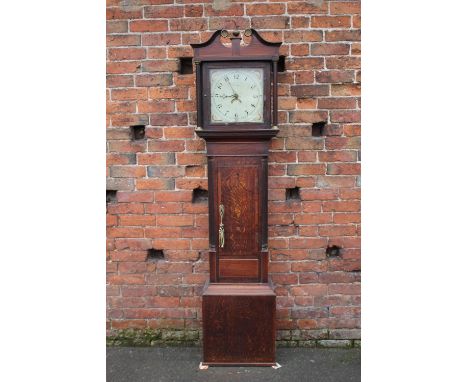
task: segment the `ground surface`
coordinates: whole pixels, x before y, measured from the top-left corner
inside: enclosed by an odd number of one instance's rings
[[[360,381],[360,349],[328,349],[306,348],[277,348],[277,361],[282,367],[276,370],[270,367],[210,367],[206,370],[199,370],[199,365],[201,358],[201,348],[194,347],[190,348],[168,347],[162,348],[128,348],[107,348],[107,381],[111,382],[184,381],[182,382],[201,381],[207,382],[214,381],[269,381],[273,382],[277,381],[298,382],[306,381],[323,382],[351,382]]]

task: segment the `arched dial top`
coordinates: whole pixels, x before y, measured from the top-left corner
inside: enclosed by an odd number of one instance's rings
[[[263,111],[264,107],[264,81],[262,68],[246,68],[241,68],[211,69],[209,73],[210,90],[211,98],[211,123],[236,123],[240,122],[259,123],[264,123]]]

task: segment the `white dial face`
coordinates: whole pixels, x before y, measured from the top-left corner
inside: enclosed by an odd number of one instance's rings
[[[211,123],[230,123],[245,122],[260,123],[264,122],[263,115],[263,96],[264,90],[263,83],[263,69],[259,68],[232,68],[228,69],[210,69],[211,114]]]

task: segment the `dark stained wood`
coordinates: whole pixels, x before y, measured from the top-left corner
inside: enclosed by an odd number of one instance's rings
[[[273,95],[272,99],[273,105],[273,126],[277,126],[278,122],[277,120],[278,116],[278,94],[277,90],[278,86],[277,76],[278,68],[278,61],[274,59],[273,64]]]
[[[210,284],[205,290],[202,297],[203,321],[203,363],[209,365],[232,365],[270,366],[275,365],[275,321],[276,297],[270,284]]]
[[[249,45],[241,44],[242,37],[234,31],[230,36],[231,45],[223,45],[220,31],[215,32],[207,42],[192,45],[196,67],[197,107],[197,135],[207,141],[209,204],[209,254],[210,276],[202,297],[203,331],[203,363],[210,365],[247,365],[270,366],[275,364],[275,321],[276,297],[268,276],[268,228],[267,224],[268,180],[268,151],[270,139],[278,134],[277,121],[277,67],[280,43],[268,43],[255,30],[247,30],[251,37]],[[263,122],[212,123],[209,71],[217,68],[261,68],[264,81]],[[219,210],[220,204],[225,208],[222,222]],[[222,246],[221,232],[225,233]]]

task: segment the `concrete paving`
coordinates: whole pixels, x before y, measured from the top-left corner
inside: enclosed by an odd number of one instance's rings
[[[200,381],[208,382],[215,381],[255,381],[320,382],[353,382],[360,381],[360,349],[284,348],[277,348],[277,361],[282,367],[276,370],[270,367],[210,367],[206,370],[200,370],[199,365],[201,358],[201,348],[163,347],[131,348],[129,347],[107,348],[107,382],[152,382],[181,381],[185,382]]]

